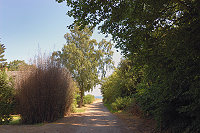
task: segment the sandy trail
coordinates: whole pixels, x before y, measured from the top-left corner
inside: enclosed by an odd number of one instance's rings
[[[120,120],[115,116],[108,111],[103,105],[102,101],[100,100],[99,100],[89,105],[88,106],[87,110],[83,113],[77,113],[73,114],[70,116],[65,117],[53,123],[51,123],[45,124],[41,126],[37,125],[8,125],[0,126],[0,133],[128,133],[132,133],[128,127]]]

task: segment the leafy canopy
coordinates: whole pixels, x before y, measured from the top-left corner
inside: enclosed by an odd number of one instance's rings
[[[73,77],[78,84],[81,92],[90,91],[96,85],[99,83],[100,79],[100,74],[102,78],[103,77],[105,76],[107,68],[111,68],[113,64],[112,59],[113,51],[111,51],[112,46],[111,42],[107,42],[106,40],[102,40],[101,42],[97,43],[95,39],[91,39],[92,34],[92,30],[90,30],[90,28],[86,26],[83,30],[80,31],[78,26],[75,26],[74,28],[70,30],[71,32],[64,35],[64,36],[66,40],[66,46],[65,44],[61,51],[55,52],[53,53],[53,57],[56,58],[62,62],[72,74]]]
[[[197,19],[200,9],[200,5],[198,0],[193,0],[189,1],[185,0],[157,0],[159,1],[151,0],[56,0],[57,2],[61,2],[66,1],[67,5],[71,7],[71,9],[67,14],[75,19],[74,23],[69,27],[71,27],[75,24],[81,25],[82,29],[86,25],[97,26],[98,24],[102,32],[108,34],[112,34],[113,38],[117,43],[116,47],[118,47],[122,49],[124,53],[134,52],[132,54],[139,51],[141,47],[145,47],[147,41],[151,41],[155,38],[152,35],[152,31],[156,31],[162,28],[167,31],[171,28],[178,27],[182,26],[182,23],[193,23],[191,22],[198,23],[198,19]],[[163,32],[158,33],[162,36],[164,36]]]
[[[5,48],[4,44],[1,44],[0,42],[0,67],[2,67],[6,65],[5,61],[7,60],[5,59],[4,58],[5,55],[4,54],[6,48]]]
[[[113,36],[113,39],[116,43],[116,47],[120,48],[126,56],[135,61],[139,68],[145,66],[143,82],[137,88],[139,96],[138,101],[143,109],[148,113],[150,112],[160,125],[159,127],[163,129],[170,129],[174,132],[200,132],[200,117],[199,113],[200,107],[200,81],[200,55],[200,31],[199,33],[200,27],[200,0],[117,0],[56,0],[60,2],[66,1],[71,8],[67,15],[74,17],[74,23],[81,25],[82,29],[86,25],[94,26],[98,25],[102,32]]]
[[[127,59],[123,59],[113,73],[113,74],[106,78],[102,81],[101,91],[103,96],[103,99],[105,103],[111,103],[113,102],[119,97],[123,98],[128,97],[132,97],[136,92],[136,88],[139,83],[140,83],[143,76],[142,70],[137,70],[132,61]]]
[[[8,76],[5,71],[0,71],[0,124],[8,124],[12,119],[13,118],[9,115],[12,114],[14,112],[15,106],[15,94],[14,85],[12,79],[8,77]]]
[[[23,67],[26,68],[30,65],[26,64],[24,60],[15,60],[10,62],[9,62],[7,66],[9,71],[17,71],[21,69],[23,69]]]

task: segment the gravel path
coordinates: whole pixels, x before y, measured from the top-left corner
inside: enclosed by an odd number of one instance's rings
[[[115,116],[108,111],[103,105],[103,103],[99,100],[90,105],[88,105],[88,109],[83,113],[76,113],[61,119],[53,123],[50,123],[42,125],[8,125],[0,126],[0,133],[132,133],[128,127],[120,120]]]

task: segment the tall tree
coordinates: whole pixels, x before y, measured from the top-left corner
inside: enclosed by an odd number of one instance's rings
[[[151,0],[56,0],[57,2],[61,2],[66,1],[67,5],[71,7],[71,9],[67,14],[74,18],[74,23],[70,27],[76,24],[81,25],[82,28],[86,25],[96,26],[98,25],[102,32],[108,34],[112,34],[113,38],[116,42],[116,46],[122,49],[124,53],[128,53],[133,54],[134,52],[138,52],[140,48],[145,46],[147,41],[151,44],[152,38],[152,31],[156,31],[156,29],[165,29],[166,31],[172,28],[176,28],[181,27],[183,23],[187,25],[192,23],[196,25],[196,29],[199,24],[198,22],[199,18],[200,6],[200,2],[197,0],[157,0],[159,1]]]
[[[1,44],[0,42],[0,68],[1,68],[5,67],[6,63],[6,61],[5,63],[6,59],[4,59],[4,55],[5,57],[4,53],[6,48],[5,48],[4,44]]]
[[[102,42],[97,43],[95,39],[90,39],[92,35],[92,30],[90,30],[90,28],[86,26],[82,31],[80,31],[78,26],[75,26],[74,28],[70,30],[71,32],[72,33],[68,33],[64,36],[67,42],[64,46],[61,51],[55,52],[53,53],[53,57],[55,57],[63,63],[72,74],[73,77],[78,84],[80,89],[80,91],[81,101],[79,106],[81,107],[83,103],[83,98],[85,90],[86,91],[90,91],[95,86],[99,83],[100,79],[99,76],[104,77],[106,73],[106,69],[112,67],[113,63],[112,64],[112,59],[113,51],[111,51],[112,46],[111,42],[108,42],[104,40],[100,41]]]
[[[76,24],[83,25],[90,25],[95,26],[99,24],[99,27],[103,33],[112,34],[114,42],[116,40],[116,47],[121,48],[124,54],[129,57],[129,59],[134,60],[137,65],[145,67],[143,83],[144,84],[139,87],[146,91],[140,97],[142,102],[141,106],[145,107],[145,111],[152,114],[162,129],[166,129],[170,128],[173,132],[200,132],[200,117],[199,113],[200,107],[200,70],[200,44],[200,0],[117,0],[56,0],[59,2],[66,1],[68,5],[71,9],[68,13],[69,16],[73,16]]]

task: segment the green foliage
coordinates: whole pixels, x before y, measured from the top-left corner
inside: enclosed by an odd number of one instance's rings
[[[6,66],[6,61],[5,63],[6,59],[4,59],[4,54],[6,47],[5,49],[5,45],[0,43],[0,68],[2,68]]]
[[[7,124],[12,120],[11,113],[13,113],[15,105],[15,99],[13,83],[12,83],[11,79],[9,79],[6,73],[2,71],[0,71],[0,124]]]
[[[139,83],[140,83],[143,76],[142,70],[139,70],[134,64],[131,60],[125,59],[121,61],[118,67],[113,73],[112,75],[105,79],[104,80],[102,83],[101,91],[103,96],[103,99],[104,103],[109,104],[110,104],[113,111],[124,110],[128,108],[133,102],[133,98],[131,98],[136,92],[136,88]]]
[[[20,69],[24,70],[22,69],[28,69],[26,68],[31,67],[27,64],[26,64],[24,60],[13,60],[15,61],[10,61],[12,62],[8,63],[7,67],[9,71],[19,71]]]
[[[76,112],[76,109],[78,105],[77,102],[77,101],[74,97],[73,102],[71,106],[70,111],[70,112],[74,112],[72,113]]]
[[[77,108],[79,103],[80,103],[81,99],[80,95],[76,94],[73,100],[73,102],[71,108],[71,112],[77,113],[82,112],[86,111],[85,110],[84,108]],[[88,104],[90,104],[94,102],[95,98],[93,95],[87,94],[89,95],[84,96],[83,99],[83,105]]]
[[[21,119],[20,115],[11,115],[12,119],[13,120],[9,122],[9,125],[19,125],[21,123]]]
[[[86,94],[83,98],[83,105],[87,104],[91,104],[95,99],[96,98],[92,95],[88,94],[87,96]],[[81,99],[80,95],[76,95],[75,98],[75,103],[78,104],[80,103]]]
[[[80,104],[81,99],[79,94],[75,95],[75,99],[74,100],[76,101],[74,101],[76,108],[78,104]],[[84,101],[84,100],[83,99],[83,101]]]
[[[73,100],[70,110],[70,112],[77,112],[78,100],[79,99],[80,102],[80,98],[79,92],[80,94],[79,88],[77,86],[76,82],[73,81],[73,87],[74,91],[73,96]],[[79,98],[78,98],[78,97],[79,97]]]
[[[76,108],[75,114],[76,113],[82,113],[86,111],[86,108],[84,107],[80,108]]]
[[[87,26],[81,31],[80,31],[78,26],[75,26],[74,28],[70,30],[71,32],[72,33],[68,33],[64,36],[67,42],[64,46],[62,50],[63,51],[54,52],[52,58],[56,59],[61,61],[63,65],[67,67],[67,69],[71,72],[73,77],[78,84],[78,86],[80,90],[81,101],[80,102],[80,106],[82,106],[83,100],[84,92],[90,90],[99,83],[99,74],[101,73],[103,78],[103,76],[105,76],[106,71],[104,70],[112,66],[112,58],[113,52],[111,51],[112,45],[111,43],[104,40],[98,43],[94,39],[90,39],[92,35],[92,30],[88,27]]]
[[[21,116],[22,123],[29,124],[39,123],[44,122],[50,122],[58,119],[64,116],[70,109],[71,105],[73,101],[73,96],[74,92],[73,87],[73,83],[71,78],[71,74],[58,62],[47,58],[38,57],[36,61],[35,59],[36,68],[32,69],[26,69],[28,70],[22,72],[20,76],[20,78],[17,85],[17,99],[19,106],[19,112]]]
[[[140,83],[143,73],[142,75],[142,70],[138,70],[133,64],[134,64],[133,62],[127,59],[125,59],[121,61],[118,68],[114,71],[112,75],[107,78],[106,77],[102,83],[101,91],[103,96],[103,101],[106,103],[112,103],[114,102],[116,98],[120,97],[124,98],[122,97],[132,96],[136,91],[136,87],[138,83]]]
[[[105,103],[104,102],[104,106],[112,113],[119,112],[117,111],[112,109],[111,104]]]
[[[198,126],[199,118],[199,114],[197,113],[199,109],[199,93],[200,95],[199,89],[199,85],[198,81],[194,82],[189,82],[185,80],[180,81],[181,77],[176,77],[175,80],[173,76],[169,77],[172,79],[167,79],[160,76],[161,77],[156,77],[154,81],[148,84],[146,83],[140,84],[137,89],[138,93],[136,93],[137,95],[136,99],[137,101],[145,112],[149,115],[153,116],[158,122],[159,127],[163,129],[170,129],[175,132],[195,132],[199,130],[199,124]],[[178,73],[177,72],[173,72],[174,76]],[[195,88],[194,86],[193,84],[195,84]]]
[[[115,98],[119,97],[121,95],[121,91],[119,86],[118,86],[120,83],[120,77],[118,77],[118,76],[115,71],[112,75],[105,79],[104,80],[102,84],[101,90],[103,97],[104,104],[105,103],[111,103],[115,101]]]
[[[199,13],[199,5],[200,5],[198,0],[189,1],[185,0],[181,1],[177,0],[176,1],[166,0],[161,0],[157,1],[151,0],[146,1],[136,0],[117,1],[103,0],[102,1],[98,0],[62,0],[55,0],[61,2],[66,1],[67,5],[71,7],[71,10],[67,13],[69,16],[74,18],[74,23],[70,27],[76,24],[81,25],[82,29],[86,25],[91,25],[93,26],[100,25],[99,28],[102,32],[107,34],[111,34],[116,42],[118,47],[122,49],[124,53],[128,53],[133,54],[140,52],[140,48],[147,48],[147,46],[149,50],[156,45],[151,45],[156,42],[156,38],[152,36],[152,32],[154,32],[153,34],[162,36],[168,30],[181,27],[185,25],[189,26],[193,21],[197,30],[198,25]],[[166,30],[163,33],[162,29]],[[157,31],[161,31],[160,33]],[[197,32],[198,30],[194,31]]]
[[[84,104],[90,104],[94,102],[95,98],[93,95],[87,94],[89,95],[84,96]]]
[[[173,0],[175,1],[167,0],[145,0],[126,0],[122,1],[98,0],[67,0],[67,4],[71,7],[71,11],[67,12],[69,16],[73,16],[75,20],[73,24],[78,24],[84,27],[84,25],[90,25],[95,26],[100,24],[99,29],[104,33],[113,35],[113,39],[116,43],[116,47],[121,48],[126,57],[135,63],[133,67],[136,65],[138,69],[143,71],[143,76],[138,84],[136,84],[136,99],[144,111],[156,119],[161,130],[169,129],[173,132],[200,132],[200,117],[199,113],[200,107],[200,57],[200,49],[199,45],[200,39],[200,22],[200,0]],[[59,2],[66,1],[64,0],[56,0]]]
[[[119,97],[115,100],[116,101],[111,104],[112,109],[117,111],[120,110],[124,110],[128,107],[130,106],[133,101],[131,97],[127,97],[121,98],[123,97]]]

